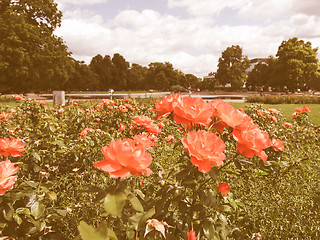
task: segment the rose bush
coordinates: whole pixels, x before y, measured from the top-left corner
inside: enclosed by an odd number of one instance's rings
[[[173,95],[158,99],[146,99],[142,105],[140,99],[106,100],[84,102],[70,101],[64,106],[50,107],[45,102],[21,101],[16,108],[5,107],[1,109],[0,138],[5,139],[0,147],[1,163],[8,166],[2,176],[5,192],[0,199],[0,236],[18,239],[218,239],[248,239],[254,236],[261,236],[266,239],[275,238],[279,239],[316,237],[319,232],[317,209],[319,181],[317,177],[319,145],[319,127],[308,122],[308,112],[313,110],[303,106],[298,110],[299,116],[288,124],[279,111],[264,108],[254,104],[245,110],[237,109],[219,99],[209,103],[200,99]],[[311,209],[302,212],[298,209]]]

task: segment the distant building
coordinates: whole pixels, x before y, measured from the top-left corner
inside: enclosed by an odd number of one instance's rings
[[[255,58],[250,60],[250,65],[248,69],[246,69],[245,73],[248,75],[254,68],[257,64],[261,62],[263,63],[267,63],[268,59],[269,58]]]
[[[203,80],[215,80],[215,76],[213,75],[209,76],[205,76],[204,75]]]

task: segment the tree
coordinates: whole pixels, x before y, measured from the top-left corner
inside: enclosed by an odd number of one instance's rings
[[[123,90],[127,88],[127,75],[129,67],[129,63],[125,60],[123,56],[118,53],[116,53],[113,55],[112,62],[114,67],[113,78],[113,84],[114,88],[119,90]]]
[[[274,72],[276,60],[273,56],[269,56],[269,58],[261,60],[260,60],[255,64],[253,69],[248,74],[246,85],[249,88],[253,89],[253,90],[260,86],[270,87],[276,87],[276,82],[274,76]]]
[[[97,89],[102,90],[107,90],[111,88],[114,88],[113,83],[113,79],[114,67],[110,56],[106,54],[103,58],[99,53],[98,55],[94,56],[91,61],[89,65],[90,69],[96,74],[99,85],[98,83]]]
[[[187,87],[191,86],[191,88],[197,88],[199,84],[201,81],[201,79],[200,79],[194,75],[192,74],[185,74],[184,76],[185,82],[186,83],[181,85],[185,87],[185,88],[189,88]]]
[[[163,63],[157,62],[153,62],[155,63],[150,63],[149,66],[146,77],[145,82],[146,89],[169,90],[172,86],[176,86],[181,84],[181,80],[183,83],[183,77],[181,72],[175,69],[174,69],[172,64],[168,62]]]
[[[74,62],[75,68],[75,72],[67,83],[66,88],[66,90],[83,90],[81,91],[90,90],[96,90],[100,89],[100,84],[99,77],[96,73],[91,70],[91,68],[82,61],[76,61]]]
[[[53,35],[54,29],[60,25],[62,13],[57,9],[57,4],[52,0],[35,0],[31,1],[23,0],[1,0],[0,5],[0,85],[1,91],[24,91],[33,90],[37,91],[46,90],[54,88],[63,88],[72,74],[74,65],[71,56],[61,38]]]
[[[224,85],[230,82],[232,89],[240,89],[243,85],[245,83],[246,77],[245,71],[249,66],[249,61],[247,57],[242,54],[242,49],[240,46],[236,45],[237,46],[232,45],[232,47],[228,47],[223,53],[222,51],[222,57],[219,58],[219,60],[218,69],[216,74],[216,78],[220,83]]]
[[[278,59],[276,66],[276,74],[278,85],[281,87],[287,86],[291,91],[295,90],[304,86],[310,86],[313,79],[319,76],[317,70],[319,66],[317,56],[317,48],[312,48],[310,41],[305,43],[305,42],[295,37],[281,43],[279,47],[276,55]]]
[[[133,63],[128,72],[127,77],[127,88],[131,90],[140,90],[144,89],[144,84],[145,78],[147,71],[147,67],[144,67],[138,64]]]

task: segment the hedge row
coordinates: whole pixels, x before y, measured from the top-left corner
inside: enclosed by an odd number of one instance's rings
[[[265,96],[257,95],[251,95],[246,98],[246,101],[250,103],[255,103],[274,104],[320,104],[320,97],[316,96],[310,96],[290,95],[263,95]]]

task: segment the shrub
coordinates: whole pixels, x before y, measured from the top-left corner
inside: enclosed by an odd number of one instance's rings
[[[316,96],[305,96],[285,95],[266,95],[262,96],[258,95],[251,95],[246,98],[246,102],[253,103],[275,104],[319,104],[320,102],[320,97]]]
[[[159,99],[124,99],[81,102],[69,101],[66,106],[49,107],[44,102],[22,101],[17,108],[1,108],[0,138],[19,139],[25,143],[26,152],[21,147],[17,148],[24,156],[10,150],[13,156],[0,156],[1,160],[13,162],[20,169],[13,175],[17,177],[12,189],[8,188],[0,198],[0,236],[9,236],[15,239],[161,239],[186,239],[192,230],[203,239],[245,239],[261,237],[265,239],[316,239],[319,235],[319,147],[319,128],[308,122],[308,108],[297,109],[298,114],[292,121],[292,126],[285,123],[283,115],[274,109],[263,109],[262,105],[250,105],[244,110],[237,110],[220,100],[207,103],[187,97],[181,104],[172,104],[182,96],[164,98],[161,104],[153,104]],[[284,150],[279,152],[279,146],[273,146],[271,139],[279,139],[285,143]],[[0,140],[0,154],[9,148],[2,146]],[[116,177],[132,173],[124,179]],[[208,115],[213,120],[210,124],[206,119]],[[150,154],[153,160],[149,166]],[[134,166],[130,159],[136,160]]]
[[[186,90],[187,89],[182,86],[178,85],[173,85],[175,86],[171,86],[171,91],[175,93],[185,92]]]

